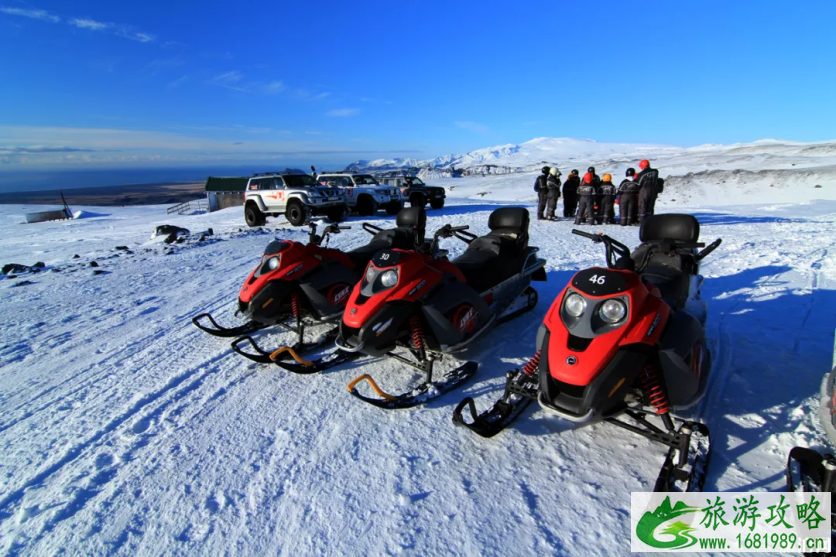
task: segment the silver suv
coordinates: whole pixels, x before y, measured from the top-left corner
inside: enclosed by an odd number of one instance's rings
[[[344,219],[347,211],[345,195],[338,188],[320,186],[311,175],[290,169],[280,172],[256,174],[248,180],[245,195],[244,211],[247,225],[251,227],[264,225],[268,216],[284,215],[292,226],[301,226],[312,216],[325,215],[331,222],[338,222]]]
[[[380,209],[384,209],[388,215],[396,215],[404,207],[404,199],[399,189],[395,187],[388,187],[379,183],[372,175],[352,172],[319,173],[317,180],[322,185],[339,188],[345,192],[348,209],[363,216],[372,216]]]

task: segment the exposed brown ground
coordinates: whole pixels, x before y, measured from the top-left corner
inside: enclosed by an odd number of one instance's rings
[[[41,191],[0,193],[0,204],[26,204],[61,205],[61,190],[69,206],[114,206],[137,205],[173,204],[196,199],[205,198],[204,182],[191,182],[193,183],[157,184],[144,184],[124,186],[113,186]]]

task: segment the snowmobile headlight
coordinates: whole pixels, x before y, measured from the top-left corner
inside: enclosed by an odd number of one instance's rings
[[[576,293],[571,293],[566,298],[564,305],[566,312],[571,316],[577,318],[581,316],[586,309],[587,303],[584,297]]]
[[[370,265],[367,270],[365,275],[365,279],[366,283],[371,283],[373,280],[375,276],[376,271],[374,267]]]
[[[611,325],[619,322],[626,316],[627,310],[626,305],[621,300],[615,299],[610,299],[603,303],[599,311],[600,318]]]
[[[389,270],[382,274],[381,278],[381,282],[382,286],[388,288],[392,287],[396,285],[398,281],[398,272],[395,270]]]
[[[268,261],[267,263],[268,267],[271,271],[274,270],[279,267],[279,261],[280,263],[279,257],[271,257]]]

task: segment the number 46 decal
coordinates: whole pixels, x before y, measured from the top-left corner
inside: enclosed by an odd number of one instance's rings
[[[604,285],[606,281],[606,277],[604,275],[598,276],[600,275],[593,275],[589,280],[589,281],[598,285]]]

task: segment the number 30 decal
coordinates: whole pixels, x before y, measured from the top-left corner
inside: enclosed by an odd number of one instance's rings
[[[589,281],[598,285],[604,285],[606,281],[606,277],[602,275],[601,276],[597,275],[593,275],[589,280]]]

